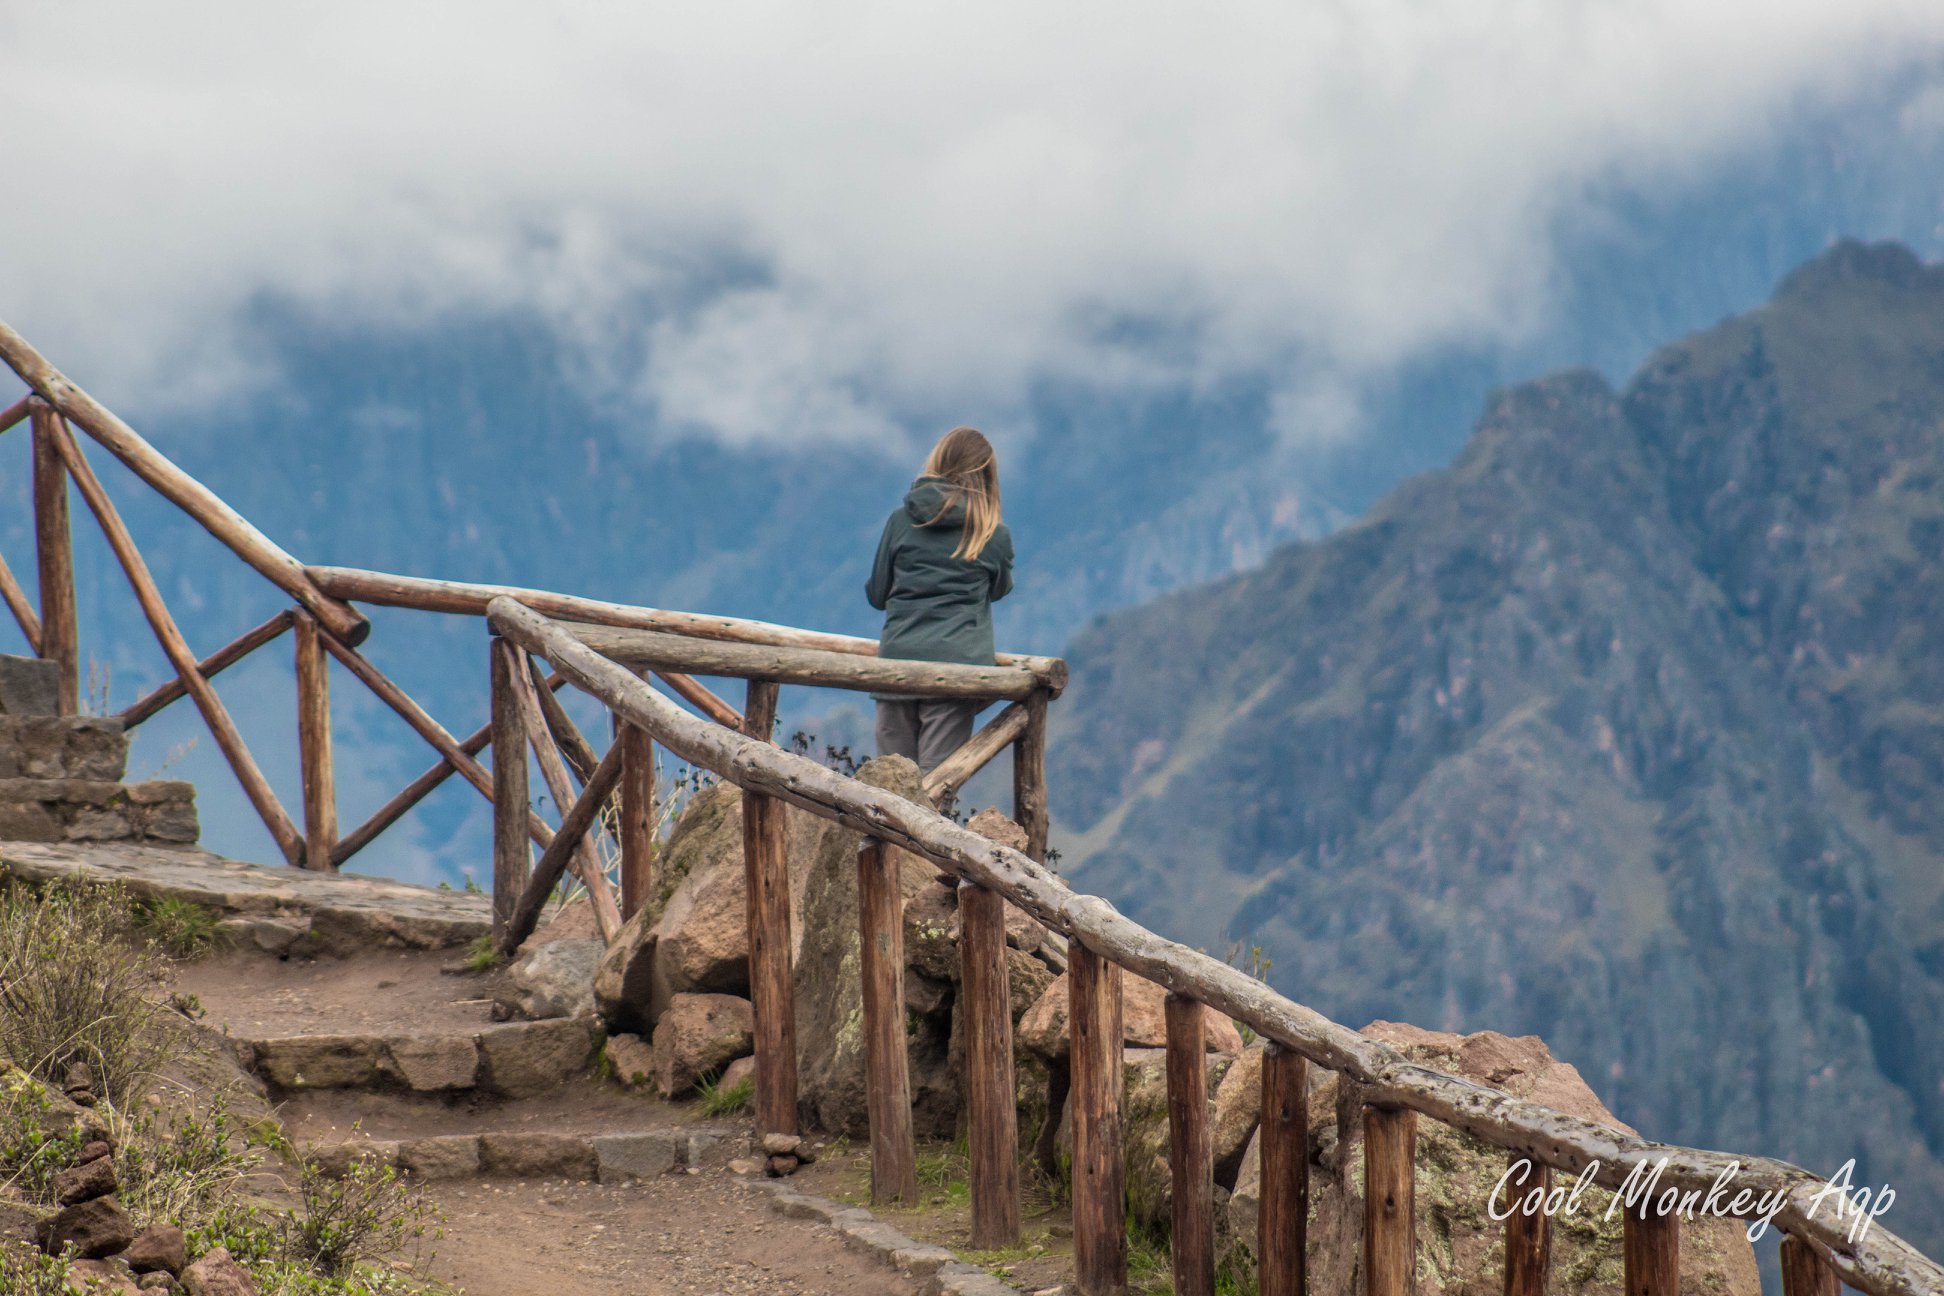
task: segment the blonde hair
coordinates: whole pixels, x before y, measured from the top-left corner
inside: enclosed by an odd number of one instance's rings
[[[950,487],[937,515],[920,525],[931,526],[951,512],[954,504],[962,501],[965,509],[961,539],[952,556],[974,561],[993,536],[1002,519],[1000,487],[996,453],[985,435],[970,427],[960,426],[943,435],[931,451],[922,475],[943,480]]]

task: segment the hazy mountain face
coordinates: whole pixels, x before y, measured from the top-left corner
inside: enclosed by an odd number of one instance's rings
[[[1261,946],[1279,988],[1355,1025],[1378,1015],[1446,1028],[1536,1032],[1586,1071],[1619,1114],[1656,1136],[1774,1154],[1830,1172],[1848,1157],[1899,1192],[1896,1227],[1934,1247],[1944,1232],[1944,817],[1944,272],[1893,246],[1842,245],[1790,277],[1768,305],[1654,354],[1622,393],[1582,370],[1498,392],[1453,466],[1411,481],[1339,535],[1280,551],[1258,570],[1108,618],[1075,641],[1050,764],[1067,872],[1144,922],[1220,953],[1234,941]]]

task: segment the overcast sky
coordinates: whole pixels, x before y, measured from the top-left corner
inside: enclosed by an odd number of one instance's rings
[[[9,178],[0,205],[0,312],[79,380],[128,408],[158,409],[273,387],[279,358],[252,342],[246,310],[266,300],[376,329],[415,329],[485,313],[532,313],[559,331],[591,389],[654,414],[660,425],[731,439],[888,439],[922,409],[1005,406],[1044,378],[1127,392],[1270,376],[1281,385],[1276,415],[1291,437],[1326,438],[1353,424],[1357,383],[1438,344],[1516,338],[1545,320],[1554,231],[1578,218],[1590,186],[1678,190],[1735,156],[1770,147],[1797,111],[1841,102],[1944,48],[1944,5],[1931,0],[1322,0],[1236,5],[717,3],[688,5],[64,3],[0,8],[0,84]],[[1944,132],[1944,98],[1915,91],[1909,128]]]

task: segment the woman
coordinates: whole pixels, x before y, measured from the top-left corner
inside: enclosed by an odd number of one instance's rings
[[[1013,545],[1003,521],[996,454],[985,436],[970,427],[957,427],[940,439],[902,504],[886,521],[866,593],[873,607],[886,612],[879,653],[880,657],[991,666],[996,661],[990,604],[1012,590]],[[907,755],[927,774],[968,739],[981,702],[877,695],[877,747],[880,755]]]

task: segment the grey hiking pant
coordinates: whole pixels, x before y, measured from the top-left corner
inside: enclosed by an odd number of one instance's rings
[[[902,755],[916,761],[922,773],[928,774],[970,738],[975,718],[982,705],[978,702],[947,699],[880,699],[877,703],[876,738],[878,755]]]

